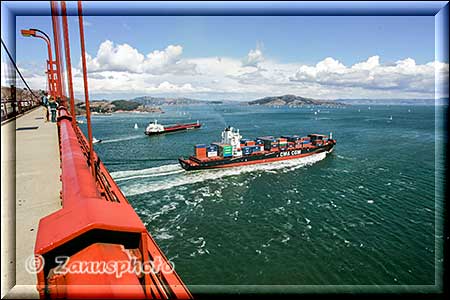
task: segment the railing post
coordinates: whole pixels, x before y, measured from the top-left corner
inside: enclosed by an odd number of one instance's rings
[[[16,89],[14,85],[11,85],[10,91],[11,95],[11,101],[12,111],[12,115],[15,116],[17,112],[16,104],[17,106],[16,99]]]

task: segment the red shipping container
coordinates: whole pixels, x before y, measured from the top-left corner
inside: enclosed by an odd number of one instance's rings
[[[255,141],[246,141],[245,145],[246,143],[246,146],[255,146],[256,142],[255,144]]]
[[[206,148],[196,148],[195,151],[195,156],[198,158],[205,158],[206,156]]]

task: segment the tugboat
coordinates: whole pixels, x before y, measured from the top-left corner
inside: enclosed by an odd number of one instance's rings
[[[243,139],[239,132],[232,127],[227,127],[222,133],[222,139],[220,143],[213,143],[209,145],[201,144],[194,146],[195,155],[191,156],[187,159],[180,157],[179,162],[183,169],[188,170],[195,170],[221,168],[233,167],[254,164],[267,163],[316,155],[324,152],[328,154],[332,152],[336,142],[332,137],[332,133],[328,136],[321,134],[310,134],[304,138],[297,135],[283,136],[276,138],[272,136],[259,137],[255,139]]]
[[[173,132],[192,129],[200,128],[202,126],[201,125],[198,120],[196,123],[182,124],[170,125],[166,125],[158,124],[157,120],[153,121],[155,122],[150,123],[147,127],[145,131],[145,134],[151,136],[151,135],[155,135]]]

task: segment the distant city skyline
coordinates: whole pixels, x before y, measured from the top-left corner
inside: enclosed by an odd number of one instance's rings
[[[319,99],[358,98],[435,98],[435,73],[448,77],[448,62],[434,62],[434,16],[386,16],[382,17],[344,16],[328,17],[300,16],[258,17],[236,16],[185,17],[139,16],[85,16],[85,25],[90,91],[92,97],[100,99],[132,98],[140,95],[182,97],[217,100],[248,100],[268,96],[290,94]],[[31,87],[37,89],[45,87],[44,65],[46,50],[41,41],[20,36],[19,29],[35,27],[52,34],[51,18],[47,16],[17,16],[16,21],[16,59]],[[69,17],[75,92],[79,96],[82,92],[77,17]],[[438,84],[437,97],[448,92],[448,81]]]

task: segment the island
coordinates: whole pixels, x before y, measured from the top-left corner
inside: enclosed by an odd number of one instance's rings
[[[150,106],[133,101],[127,100],[116,100],[112,101],[102,100],[95,100],[90,102],[90,109],[93,114],[107,114],[128,112],[139,113],[165,113],[160,107]],[[77,115],[84,115],[86,110],[85,109],[86,107],[84,102],[78,102],[75,106]]]
[[[247,105],[254,105],[277,106],[287,106],[292,107],[313,106],[325,106],[338,107],[347,106],[348,104],[343,103],[336,101],[331,101],[319,100],[293,95],[285,95],[281,96],[272,96],[246,102]]]
[[[154,106],[161,105],[216,105],[223,104],[223,101],[204,100],[200,100],[182,97],[160,97],[144,96],[140,96],[142,97],[137,97],[131,100],[132,101],[140,103],[144,105],[150,105]]]

